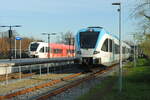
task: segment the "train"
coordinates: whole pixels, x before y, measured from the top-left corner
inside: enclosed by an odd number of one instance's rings
[[[79,58],[78,61],[79,64],[86,65],[99,65],[110,66],[119,62],[119,38],[115,35],[108,32],[102,27],[98,27],[100,26],[96,27],[90,27],[84,28],[78,31],[75,38],[76,52],[76,57]],[[122,59],[125,60],[129,58],[130,56],[131,46],[126,43],[122,41]]]
[[[34,58],[55,58],[60,57],[58,58],[65,57],[74,57],[75,55],[75,46],[71,45],[60,44],[56,43],[51,43],[49,44],[45,42],[32,42],[29,44],[28,53],[29,57]]]

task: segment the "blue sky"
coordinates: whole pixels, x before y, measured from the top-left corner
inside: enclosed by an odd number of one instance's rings
[[[48,33],[55,32],[59,34],[61,33],[59,32],[65,32],[70,31],[76,34],[77,31],[82,28],[90,26],[101,26],[105,28],[108,31],[112,33],[118,34],[118,17],[117,6],[112,6],[111,3],[113,2],[117,2],[120,0],[1,0],[0,13],[0,25],[21,25],[23,26],[19,28],[15,28],[15,29],[21,36],[25,36],[32,37],[39,39],[47,39],[46,35],[45,37],[40,34],[44,32],[50,32]],[[131,36],[127,35],[134,31],[135,28],[132,20],[129,16],[134,5],[134,0],[121,0],[122,6],[122,28],[123,38],[124,40],[131,39]],[[0,28],[0,31],[4,31],[8,29],[6,28]]]

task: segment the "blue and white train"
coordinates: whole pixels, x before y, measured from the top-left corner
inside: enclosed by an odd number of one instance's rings
[[[119,38],[112,34],[106,31],[105,30],[104,28],[100,27],[90,27],[82,29],[77,33],[75,40],[76,40],[76,55],[80,60],[77,62],[80,64],[90,65],[99,64],[106,66],[109,66],[119,62]],[[130,49],[131,49],[129,45],[124,42],[122,42],[122,56],[123,60],[128,59],[130,55]]]

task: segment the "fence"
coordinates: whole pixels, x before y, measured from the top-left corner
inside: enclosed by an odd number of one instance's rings
[[[58,72],[62,71],[63,68],[61,67],[72,64],[75,62],[73,61],[66,61],[64,62],[59,62],[51,63],[35,64],[26,65],[18,66],[14,66],[10,65],[6,66],[0,66],[0,75],[6,76],[5,77],[5,83],[8,84],[9,80],[9,76],[14,73],[17,73],[19,77],[20,81],[22,78],[22,74],[25,73],[29,73],[33,74],[33,72],[40,75],[40,76],[42,75],[42,71],[46,71],[43,73],[46,74],[53,73],[57,71]],[[69,65],[68,67],[70,67]]]

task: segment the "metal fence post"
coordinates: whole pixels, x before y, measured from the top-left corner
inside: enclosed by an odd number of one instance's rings
[[[19,77],[21,81],[21,77],[22,73],[21,70],[21,66],[19,66]]]
[[[8,84],[8,74],[7,69],[8,71],[7,65],[6,68],[6,84]]]
[[[41,75],[41,63],[40,65],[40,77]]]
[[[47,64],[47,74],[49,74],[49,64]]]
[[[30,73],[32,73],[32,65],[30,65]]]
[[[55,74],[56,67],[54,65],[54,72]]]

